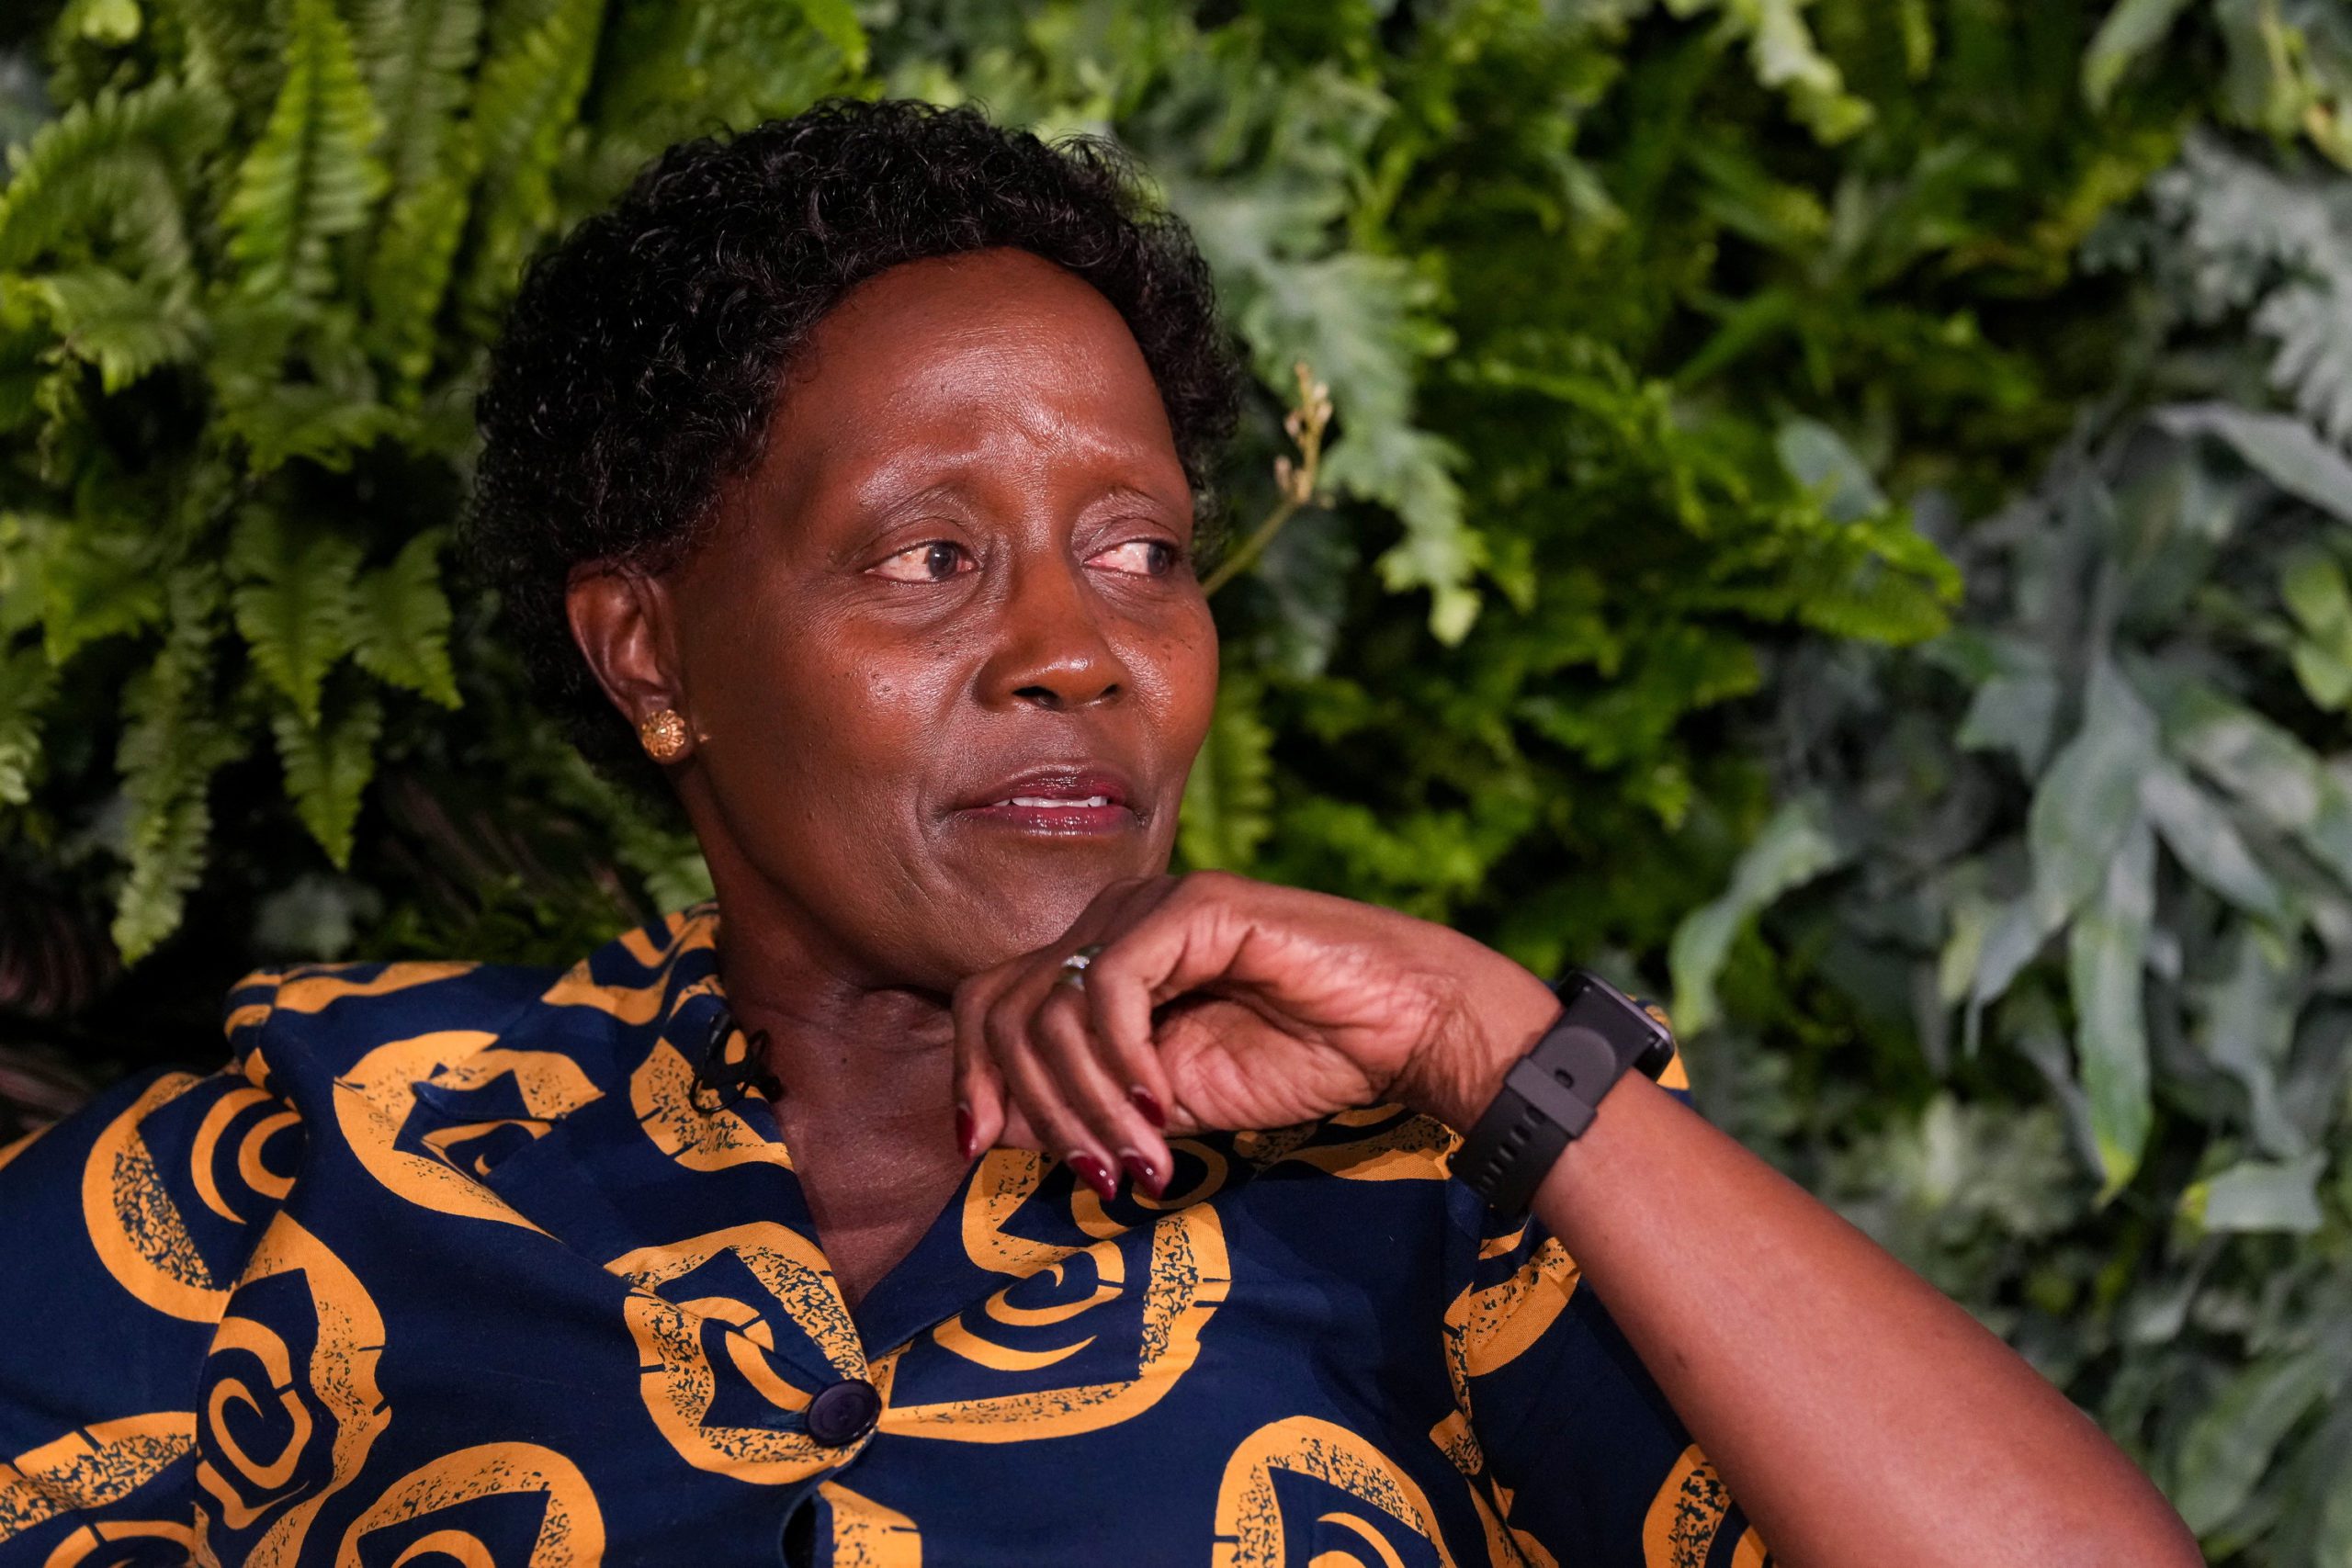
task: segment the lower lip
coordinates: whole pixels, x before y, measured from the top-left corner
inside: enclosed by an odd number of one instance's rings
[[[965,809],[958,814],[974,820],[1044,835],[1075,837],[1100,836],[1126,831],[1137,822],[1135,813],[1124,805],[1022,806],[1004,804]]]

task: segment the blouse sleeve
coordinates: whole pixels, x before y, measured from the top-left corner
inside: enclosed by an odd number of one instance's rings
[[[1481,1207],[1483,1224],[1474,1278],[1449,1314],[1448,1339],[1454,1387],[1471,1439],[1464,1456],[1493,1504],[1495,1532],[1507,1533],[1527,1562],[1619,1568],[1762,1568],[1773,1560],[1564,1247],[1531,1214],[1521,1224],[1498,1221]],[[1664,1082],[1687,1102],[1689,1096],[1678,1066]]]
[[[97,1540],[155,1536],[159,1545],[192,1544],[197,1385],[233,1284],[287,1190],[302,1138],[296,1115],[266,1085],[257,1059],[210,1076],[153,1070],[119,1083],[66,1119],[0,1149],[0,1564],[41,1563],[83,1530]]]

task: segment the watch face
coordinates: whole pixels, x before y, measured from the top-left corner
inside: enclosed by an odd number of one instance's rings
[[[1662,1008],[1621,991],[1589,970],[1573,969],[1555,988],[1563,1003],[1564,1018],[1592,1028],[1609,1041],[1621,1062],[1655,1079],[1672,1058],[1676,1047],[1668,1016]]]

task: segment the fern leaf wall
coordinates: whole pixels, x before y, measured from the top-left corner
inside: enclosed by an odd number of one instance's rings
[[[2352,1561],[2344,1048],[2352,854],[2343,724],[2352,691],[2345,140],[2352,35],[2325,0],[1442,1],[1378,6],[982,0],[38,0],[0,17],[0,128],[17,128],[0,204],[0,974],[74,976],[0,993],[0,1077],[55,1109],[58,1083],[163,1057],[209,1065],[221,985],[262,959],[423,953],[558,961],[707,887],[690,840],[563,750],[445,548],[471,463],[470,394],[522,261],[673,140],[852,91],[980,101],[1008,122],[1118,137],[1194,226],[1263,383],[1222,484],[1240,527],[1272,509],[1294,364],[1306,359],[1337,404],[1322,490],[1217,599],[1228,680],[1187,811],[1182,858],[1326,887],[1461,924],[1542,970],[1583,962],[1680,1005],[1706,1106],[2000,1325],[2155,1468],[2222,1562],[2285,1568]]]

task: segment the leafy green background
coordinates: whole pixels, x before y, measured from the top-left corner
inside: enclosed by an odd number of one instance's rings
[[[562,960],[707,886],[688,839],[585,771],[526,705],[483,597],[446,555],[471,460],[470,392],[521,261],[673,139],[852,91],[979,100],[1007,122],[1111,134],[1138,152],[1208,253],[1261,383],[1225,481],[1238,525],[1285,505],[1274,471],[1304,359],[1337,410],[1312,496],[1216,600],[1230,673],[1188,803],[1182,857],[1375,899],[1461,925],[1546,971],[1576,960],[1672,1001],[1707,1110],[2003,1331],[2152,1469],[2222,1563],[2352,1565],[2352,16],[2338,0],[1238,0],[1200,6],[1114,0],[49,0],[0,24],[0,1105],[29,1124],[133,1065],[210,1059],[221,988],[253,962],[368,954]]]

